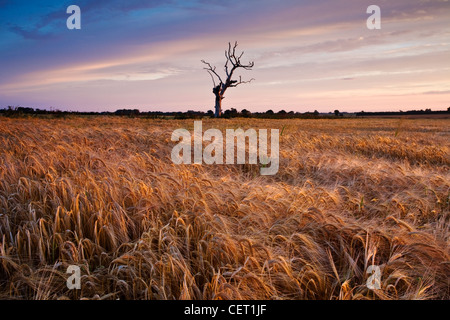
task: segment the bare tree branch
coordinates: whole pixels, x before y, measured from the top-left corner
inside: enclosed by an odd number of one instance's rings
[[[250,83],[256,79],[253,78],[247,81],[242,81],[241,76],[239,77],[239,81],[232,81],[236,83],[231,84],[229,87],[236,87],[241,84],[243,84]]]
[[[225,51],[226,62],[224,68],[228,79],[229,76],[228,65],[228,64],[230,60],[227,51]]]
[[[216,67],[212,67],[211,64],[203,60],[200,61],[208,66],[208,67],[203,69],[208,70],[208,74],[209,72],[212,77],[212,73],[213,74],[217,77],[220,82],[220,83],[224,83],[223,82],[220,76],[215,70],[216,70]],[[213,78],[213,80],[215,86],[215,82]]]
[[[207,70],[207,71],[210,75],[213,82],[214,87],[216,87],[216,83],[213,75],[210,70]]]
[[[233,76],[236,70],[241,68],[245,70],[251,70],[254,66],[254,62],[250,62],[247,64],[242,64],[240,59],[244,56],[244,51],[237,55],[236,51],[238,44],[237,40],[233,46],[230,41],[228,44],[228,50],[225,50],[225,55],[226,61],[224,66],[224,70],[226,75],[226,81],[224,82],[220,76],[216,71],[216,67],[205,61],[201,60],[202,63],[206,65],[205,69],[210,75],[214,85],[213,92],[216,97],[216,116],[220,116],[221,110],[221,100],[224,99],[224,95],[227,89],[231,87],[237,87],[238,85],[252,82],[254,80],[253,78],[248,81],[243,81],[240,75],[238,80],[232,80]],[[216,86],[216,78],[217,78],[219,82]]]

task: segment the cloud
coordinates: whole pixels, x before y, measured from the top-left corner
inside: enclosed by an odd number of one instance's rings
[[[47,40],[50,38],[54,37],[54,34],[46,32],[44,32],[39,29],[34,28],[30,30],[26,30],[25,28],[15,25],[9,25],[9,26],[8,30],[18,35],[19,35],[25,39],[34,40]]]
[[[89,0],[80,1],[79,6],[85,14],[98,13],[103,15],[108,16],[112,14],[120,14],[122,15],[132,11],[149,9],[159,7],[164,5],[169,6],[174,5],[176,2],[173,0],[129,0],[125,1],[119,0],[99,0],[93,1]]]
[[[126,1],[112,0],[98,0],[94,1],[88,0],[82,0],[77,3],[81,10],[83,23],[94,23],[105,20],[98,17],[103,17],[112,24],[117,17],[122,18],[130,12],[158,7],[164,5],[170,5],[174,1],[160,0],[130,0]],[[61,32],[65,31],[65,23],[68,16],[65,9],[69,6],[69,1],[65,4],[59,4],[57,9],[47,12],[44,11],[36,22],[27,24],[26,28],[13,23],[9,23],[10,26],[8,30],[23,37],[25,39],[37,40],[51,37]],[[9,0],[0,0],[0,7],[9,3]]]
[[[421,94],[430,95],[443,95],[450,94],[450,90],[445,90],[447,91],[432,91],[424,92]]]

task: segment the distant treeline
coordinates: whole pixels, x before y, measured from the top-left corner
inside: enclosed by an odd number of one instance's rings
[[[441,114],[449,114],[450,112],[450,107],[445,111],[432,111],[431,109],[419,110],[402,111],[394,112],[366,112],[363,111],[355,114],[359,117],[370,116],[394,116],[415,115],[420,115]]]
[[[30,116],[38,115],[56,117],[64,117],[73,115],[84,116],[94,116],[98,115],[136,117],[158,119],[188,119],[195,118],[214,117],[214,112],[210,110],[206,112],[190,110],[186,112],[168,112],[156,111],[142,112],[137,109],[120,109],[113,112],[85,112],[71,111],[51,110],[35,109],[27,107],[11,107],[11,106],[5,109],[0,109],[0,115],[11,117]],[[233,118],[237,117],[258,118],[313,118],[326,117],[345,116],[336,109],[334,113],[324,114],[320,114],[317,110],[313,112],[307,112],[303,113],[290,111],[289,113],[284,110],[276,112],[269,110],[265,112],[257,112],[253,113],[245,109],[239,112],[234,108],[223,111],[222,118]]]
[[[0,115],[8,117],[45,116],[56,118],[64,118],[68,116],[99,116],[97,115],[134,117],[157,119],[200,119],[206,117],[214,117],[214,112],[210,110],[206,112],[190,110],[186,112],[168,112],[156,111],[142,112],[137,109],[120,109],[114,112],[88,112],[68,111],[54,110],[36,109],[28,107],[14,107],[10,106],[0,110]],[[415,115],[428,114],[446,114],[450,113],[450,107],[445,111],[432,111],[431,109],[393,112],[363,112],[354,113],[340,112],[338,109],[328,113],[320,113],[316,110],[313,112],[307,112],[303,113],[283,110],[276,112],[269,110],[265,112],[251,112],[245,108],[240,112],[233,108],[223,111],[222,118],[234,118],[238,117],[251,118],[269,118],[273,119],[296,118],[309,119],[345,117],[387,116]]]

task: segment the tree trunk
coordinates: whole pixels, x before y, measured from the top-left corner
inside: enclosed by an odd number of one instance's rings
[[[224,98],[219,95],[216,95],[215,102],[215,117],[217,118],[221,116],[222,114],[222,99]]]

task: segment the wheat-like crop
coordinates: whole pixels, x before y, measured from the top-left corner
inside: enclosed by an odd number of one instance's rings
[[[280,170],[275,176],[260,176],[258,165],[176,165],[170,160],[172,131],[179,128],[193,129],[193,120],[154,120],[105,117],[85,118],[76,117],[65,119],[0,119],[0,298],[5,299],[450,299],[450,172],[450,120],[404,120],[400,129],[396,119],[290,120],[259,120],[255,119],[203,120],[203,129],[250,128],[280,129]],[[69,290],[66,285],[68,265],[81,267],[81,290]],[[371,290],[366,285],[371,264],[381,267],[381,290]]]

